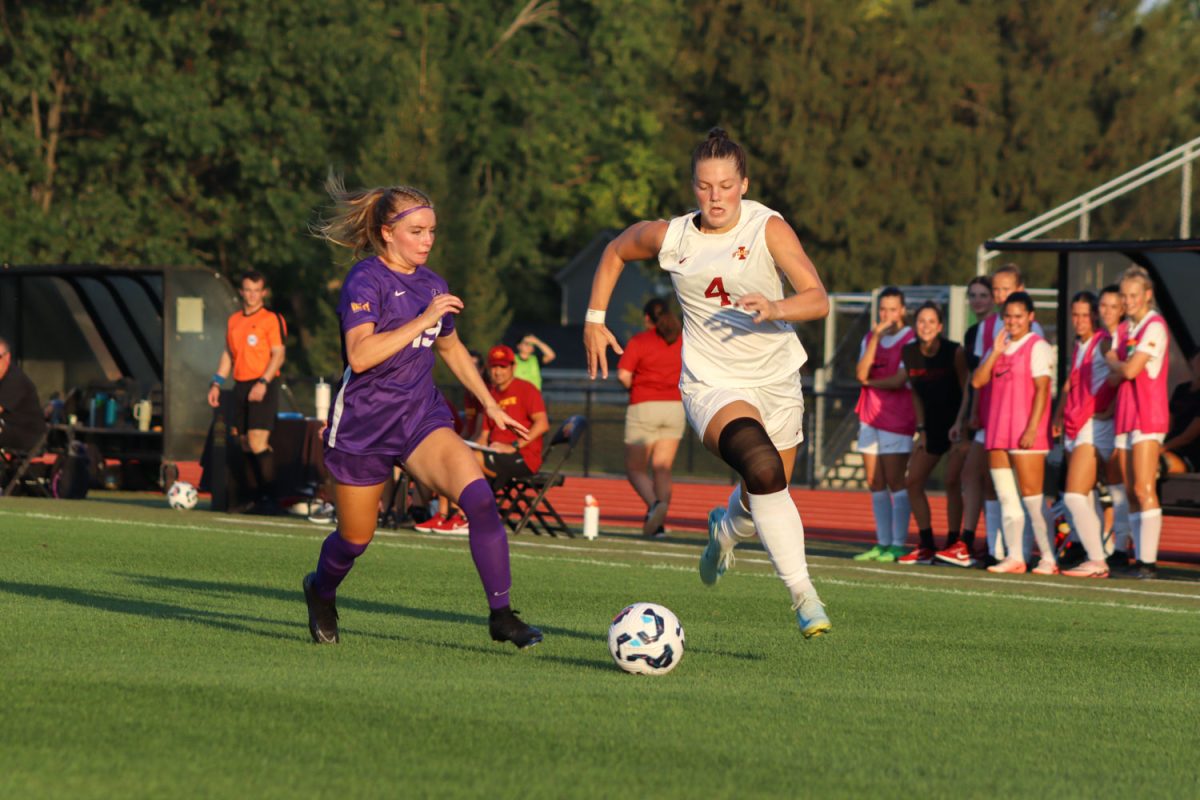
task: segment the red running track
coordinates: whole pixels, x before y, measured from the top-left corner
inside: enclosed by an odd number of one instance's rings
[[[793,488],[791,492],[802,514],[806,535],[813,538],[868,543],[874,543],[874,522],[868,493],[861,491]],[[563,486],[550,490],[549,500],[569,524],[581,526],[584,497],[589,494],[595,497],[600,508],[601,527],[640,527],[646,511],[644,504],[624,479],[568,476]],[[725,505],[731,486],[719,484],[675,482],[666,528],[678,532],[701,532],[707,530],[707,513],[716,505]],[[1200,519],[1169,516],[1164,518],[1159,561],[1200,563]],[[929,498],[939,542],[944,534],[945,497],[932,494]],[[917,528],[911,524],[909,541],[915,545]]]

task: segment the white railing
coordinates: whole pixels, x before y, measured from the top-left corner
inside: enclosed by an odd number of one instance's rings
[[[1185,239],[1191,236],[1192,163],[1200,158],[1200,136],[1182,145],[1013,229],[994,237],[991,241],[1027,241],[1075,220],[1079,221],[1079,239],[1085,241],[1089,239],[1090,212],[1164,175],[1177,170],[1181,171],[1179,238]],[[986,251],[981,243],[977,251],[977,275],[987,274],[987,262],[999,255],[1000,251]]]

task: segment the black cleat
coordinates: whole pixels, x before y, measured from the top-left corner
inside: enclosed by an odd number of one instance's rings
[[[1122,570],[1128,568],[1129,564],[1129,558],[1125,551],[1116,550],[1106,558],[1106,562],[1111,570]]]
[[[1136,578],[1144,580],[1153,580],[1158,578],[1156,563],[1149,563],[1139,562],[1136,573]]]
[[[338,616],[334,600],[323,600],[316,591],[315,584],[316,573],[312,572],[305,576],[302,584],[309,615],[309,625],[310,633],[314,641],[319,644],[339,643],[339,637],[337,620]]]
[[[541,642],[543,638],[542,632],[520,620],[515,611],[507,608],[491,610],[489,618],[489,629],[491,638],[498,642],[511,641],[518,649],[525,649],[533,646]]]
[[[1086,550],[1079,542],[1070,542],[1058,559],[1058,564],[1061,569],[1068,569],[1078,565],[1087,560]]]

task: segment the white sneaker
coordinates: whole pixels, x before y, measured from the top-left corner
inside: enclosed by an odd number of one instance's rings
[[[336,510],[334,505],[326,501],[318,500],[314,500],[310,505],[310,509],[307,518],[309,521],[317,524],[329,524],[336,521]]]

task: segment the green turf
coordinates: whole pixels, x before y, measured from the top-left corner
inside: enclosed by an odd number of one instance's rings
[[[342,645],[321,648],[309,643],[299,579],[313,566],[324,531],[316,526],[94,501],[71,503],[15,499],[0,500],[0,622],[0,797],[760,797],[1197,796],[1200,746],[1200,585],[1189,581],[1075,581],[854,563],[836,546],[812,542],[813,567],[836,629],[827,637],[805,642],[799,636],[783,589],[760,551],[747,551],[715,590],[704,588],[693,571],[699,540],[645,543],[628,536],[606,536],[595,542],[518,539],[514,546],[515,605],[547,634],[544,644],[525,653],[487,639],[483,598],[464,541],[409,533],[378,538],[342,588]],[[622,674],[611,664],[604,641],[608,621],[625,603],[659,601],[677,612],[687,631],[688,653],[674,673],[657,679]]]

